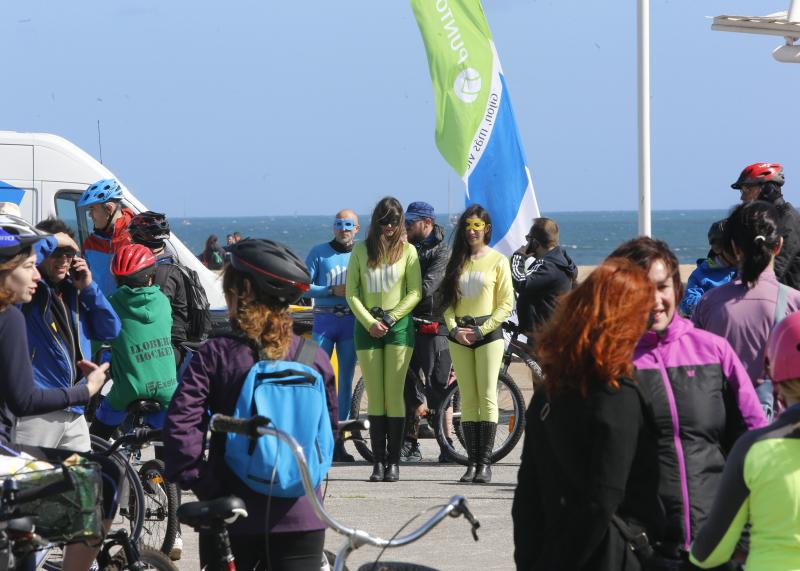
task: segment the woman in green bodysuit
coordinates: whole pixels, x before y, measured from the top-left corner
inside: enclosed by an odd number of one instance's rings
[[[467,470],[460,480],[464,482],[487,483],[491,481],[491,456],[497,427],[498,415],[496,387],[504,349],[501,324],[508,318],[514,304],[513,288],[509,260],[488,245],[491,239],[491,218],[484,208],[477,204],[469,207],[460,217],[455,232],[451,257],[447,267],[443,284],[443,300],[445,322],[450,333],[449,347],[460,391],[462,404],[461,419],[469,461]]]
[[[421,298],[421,274],[416,249],[403,240],[404,217],[402,205],[394,197],[385,197],[377,204],[373,212],[367,238],[353,247],[346,275],[346,299],[356,318],[354,337],[356,352],[366,386],[368,398],[368,412],[374,463],[370,481],[396,482],[399,478],[399,461],[404,431],[405,409],[403,394],[406,375],[414,345],[415,333],[410,314]]]

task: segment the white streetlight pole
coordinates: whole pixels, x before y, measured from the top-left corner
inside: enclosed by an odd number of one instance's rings
[[[650,58],[649,39],[649,0],[638,0],[638,35],[638,138],[638,179],[639,183],[638,226],[639,235],[651,236],[651,183],[650,138],[650,75],[649,62]]]

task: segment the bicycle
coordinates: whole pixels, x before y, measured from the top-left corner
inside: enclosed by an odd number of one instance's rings
[[[22,506],[32,501],[66,493],[74,489],[74,483],[63,466],[60,470],[62,476],[59,480],[23,490],[15,478],[4,479],[0,501],[0,569],[42,569],[46,571],[58,571],[61,567],[60,549],[67,543],[62,536],[54,542],[36,533],[35,518],[30,516],[19,517]],[[97,557],[98,568],[104,571],[154,569],[158,571],[178,571],[169,559],[161,553],[145,547],[138,547],[130,538],[124,528],[108,534]],[[97,527],[93,532],[99,537],[103,535],[100,525],[100,514],[97,514]],[[99,471],[96,476],[98,490],[100,486]],[[56,467],[47,472],[57,472],[60,468]],[[96,469],[100,468],[95,464],[89,464]]]
[[[270,427],[271,421],[265,417],[257,416],[247,419],[238,419],[216,413],[212,418],[209,427],[212,432],[235,433],[255,439],[265,436],[273,436],[287,444],[300,468],[305,494],[318,518],[327,526],[347,538],[333,558],[333,571],[346,571],[346,560],[353,551],[367,545],[384,549],[405,546],[421,538],[448,516],[455,517],[464,516],[470,524],[473,537],[477,542],[477,529],[481,526],[469,509],[466,499],[462,496],[455,496],[417,529],[403,536],[386,539],[371,535],[367,531],[348,527],[340,523],[327,512],[315,492],[302,448],[292,436],[276,427]],[[179,508],[180,520],[198,530],[203,529],[212,530],[220,548],[220,568],[235,571],[235,560],[230,548],[226,524],[247,513],[242,500],[233,496],[229,496],[209,501],[186,503]],[[381,562],[379,569],[383,570],[436,571],[428,567],[397,562]],[[340,430],[368,430],[368,424],[357,420],[340,422]],[[360,566],[359,571],[367,571],[373,568],[373,563]],[[330,561],[330,555],[325,557]]]
[[[119,517],[126,521],[131,539],[135,542],[168,554],[172,548],[179,531],[177,512],[180,499],[177,486],[166,480],[164,462],[158,458],[141,462],[141,450],[147,444],[160,438],[161,430],[147,428],[145,420],[146,415],[160,412],[161,408],[157,402],[150,400],[139,400],[130,404],[128,408],[129,420],[123,423],[125,430],[121,437],[116,439],[113,445],[93,434],[92,445],[94,451],[109,450],[116,453],[115,458],[123,464],[130,493],[126,499],[123,493]],[[137,471],[134,465],[139,465]]]
[[[518,326],[510,322],[503,322],[502,327],[504,332],[509,334],[504,352],[497,385],[498,426],[491,461],[495,463],[507,456],[518,443],[524,432],[526,403],[523,394],[508,371],[512,362],[523,362],[532,373],[534,391],[538,386],[543,376],[541,367],[528,352],[526,346],[517,339],[521,333]],[[464,435],[461,425],[461,400],[457,382],[452,382],[434,417],[434,432],[441,449],[454,461],[463,465],[468,464]],[[452,425],[450,429],[445,425],[450,410],[452,410]]]

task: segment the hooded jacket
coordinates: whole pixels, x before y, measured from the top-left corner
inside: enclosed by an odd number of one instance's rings
[[[134,288],[122,286],[108,299],[121,320],[121,333],[111,344],[111,372],[114,384],[107,397],[109,403],[114,410],[123,412],[131,402],[140,399],[153,399],[165,406],[169,403],[176,388],[176,369],[171,340],[172,317],[169,301],[157,286]]]
[[[444,240],[444,229],[438,224],[434,224],[431,234],[423,242],[413,245],[417,248],[422,278],[422,298],[413,311],[413,316],[442,324],[444,323],[441,288],[450,254],[450,250]],[[441,334],[447,335],[446,328],[440,326]]]
[[[667,514],[666,541],[678,543],[688,548],[699,527],[708,516],[719,484],[726,457],[736,439],[746,430],[765,426],[766,420],[752,383],[739,359],[725,339],[694,327],[690,321],[676,314],[664,334],[648,331],[638,343],[634,356],[637,377],[650,396],[657,426],[659,430],[658,447],[660,470],[659,494]]]
[[[533,331],[550,318],[560,296],[570,291],[578,274],[576,266],[564,249],[560,246],[556,246],[539,259],[531,255],[516,253],[511,258],[512,276],[514,290],[518,293],[517,308],[520,326],[523,331]]]
[[[114,224],[113,232],[110,236],[96,230],[85,239],[82,246],[85,258],[92,272],[93,278],[105,295],[109,296],[116,291],[116,283],[110,269],[112,257],[123,246],[131,243],[131,238],[127,228],[134,214],[130,209],[120,208],[121,215]]]
[[[82,359],[92,360],[91,341],[107,342],[116,338],[120,331],[120,320],[108,301],[94,281],[82,291],[78,291],[68,276],[56,286],[51,286],[44,280],[39,282],[32,301],[22,307],[26,318],[28,345],[36,384],[42,388],[69,388],[83,376],[75,364]],[[68,315],[63,315],[55,296],[60,296]],[[72,407],[72,411],[81,414],[84,407]]]

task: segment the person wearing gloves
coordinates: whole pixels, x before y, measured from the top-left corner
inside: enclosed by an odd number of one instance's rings
[[[444,318],[450,334],[449,348],[461,396],[462,408],[461,424],[464,434],[469,463],[467,470],[461,478],[460,482],[491,483],[491,454],[493,449],[499,415],[496,389],[504,348],[502,325],[513,309],[514,295],[509,261],[501,254],[488,246],[492,233],[491,216],[482,206],[476,204],[469,207],[460,217],[455,230],[452,253],[446,269],[443,284],[443,296]]]
[[[366,240],[355,245],[347,268],[346,297],[349,306],[356,318],[354,334],[356,352],[364,377],[368,398],[369,429],[374,463],[370,481],[395,482],[399,480],[399,464],[405,424],[404,384],[415,341],[415,332],[410,313],[421,299],[421,272],[416,248],[403,240],[404,215],[402,205],[394,197],[384,197],[374,208]]]

